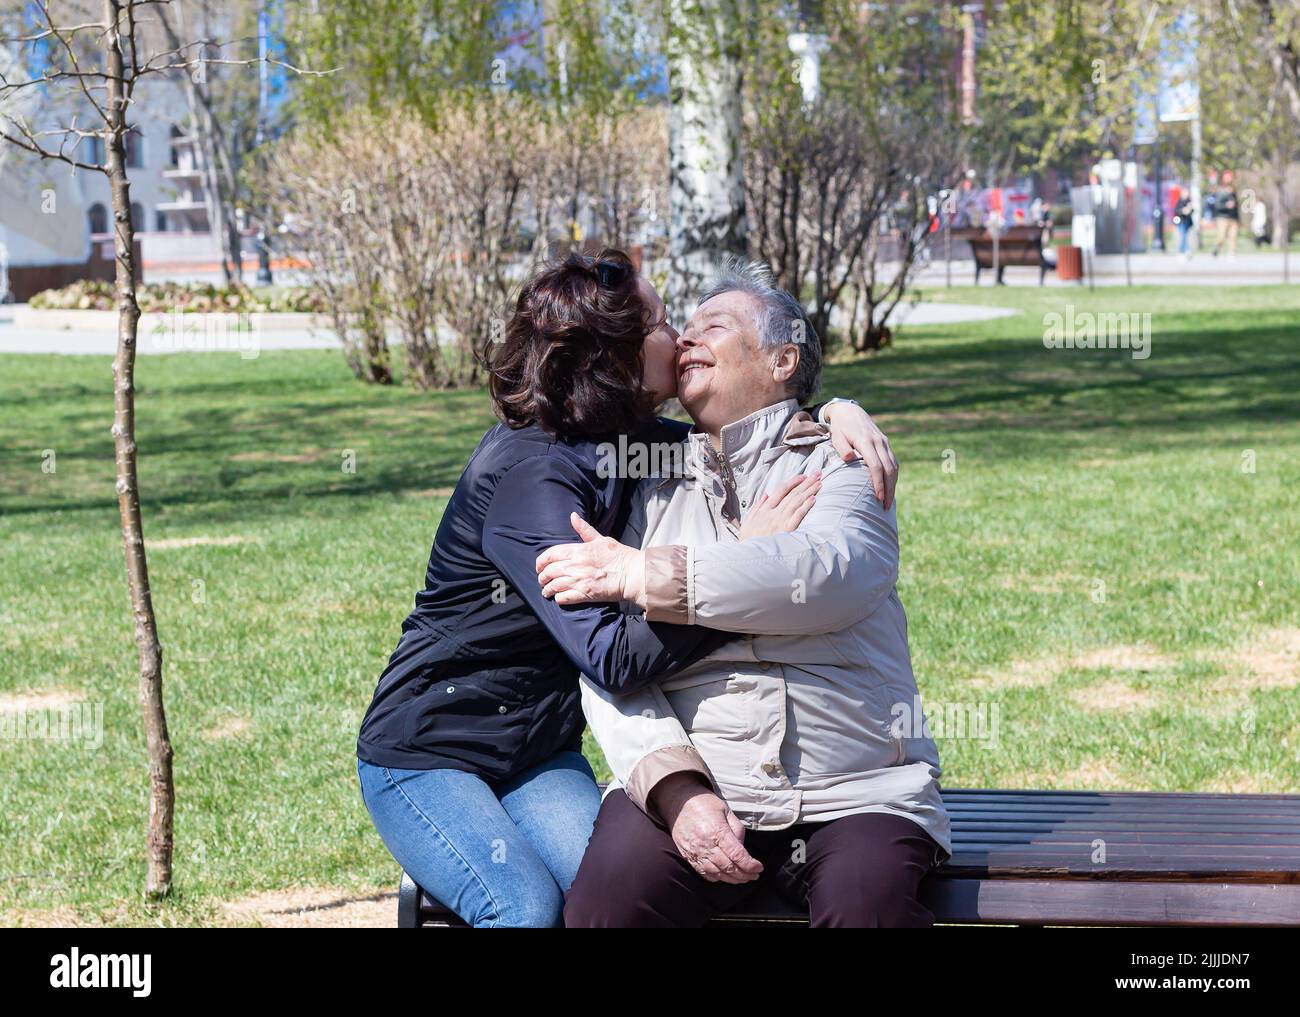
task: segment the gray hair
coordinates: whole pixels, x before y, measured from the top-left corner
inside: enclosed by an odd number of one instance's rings
[[[757,299],[761,307],[756,323],[760,350],[775,352],[788,343],[797,344],[799,351],[798,363],[787,383],[787,393],[801,403],[805,402],[819,389],[822,369],[822,348],[820,340],[805,309],[797,298],[774,284],[769,266],[759,262],[731,257],[724,259],[700,295],[697,306],[716,296],[733,291],[743,292]]]

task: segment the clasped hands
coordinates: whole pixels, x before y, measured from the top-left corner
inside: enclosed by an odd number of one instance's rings
[[[602,534],[576,513],[571,513],[570,523],[582,542],[554,545],[537,557],[536,568],[543,595],[561,605],[627,601],[646,607],[644,552]],[[744,519],[739,536],[742,540],[795,530],[812,507],[821,485],[821,471],[788,479],[770,495],[763,495]]]

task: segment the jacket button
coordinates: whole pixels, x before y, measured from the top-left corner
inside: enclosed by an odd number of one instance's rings
[[[448,694],[454,693],[456,687],[452,686],[448,686],[446,690]]]
[[[503,705],[498,707],[498,714],[504,714],[507,712],[507,708]]]

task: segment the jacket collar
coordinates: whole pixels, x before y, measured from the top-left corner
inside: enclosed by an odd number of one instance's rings
[[[799,407],[797,400],[789,398],[777,403],[769,405],[723,427],[719,435],[726,466],[733,471],[748,474],[756,467],[773,459],[788,448],[819,443],[828,437],[829,431]],[[691,469],[714,473],[725,472],[708,435],[695,427],[688,436],[688,459]]]

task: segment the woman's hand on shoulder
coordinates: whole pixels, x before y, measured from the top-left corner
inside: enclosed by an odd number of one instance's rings
[[[772,535],[795,530],[811,508],[821,485],[821,470],[811,474],[795,476],[782,483],[771,495],[764,494],[755,504],[742,522],[740,540]]]
[[[893,503],[898,478],[899,464],[884,433],[859,405],[835,402],[824,411],[834,447],[844,460],[851,461],[855,455],[860,456],[871,474],[874,493],[887,511]]]
[[[633,601],[644,607],[644,557],[641,551],[602,535],[576,513],[571,513],[571,524],[583,542],[554,545],[537,557],[536,568],[543,595],[561,605],[604,602]]]

